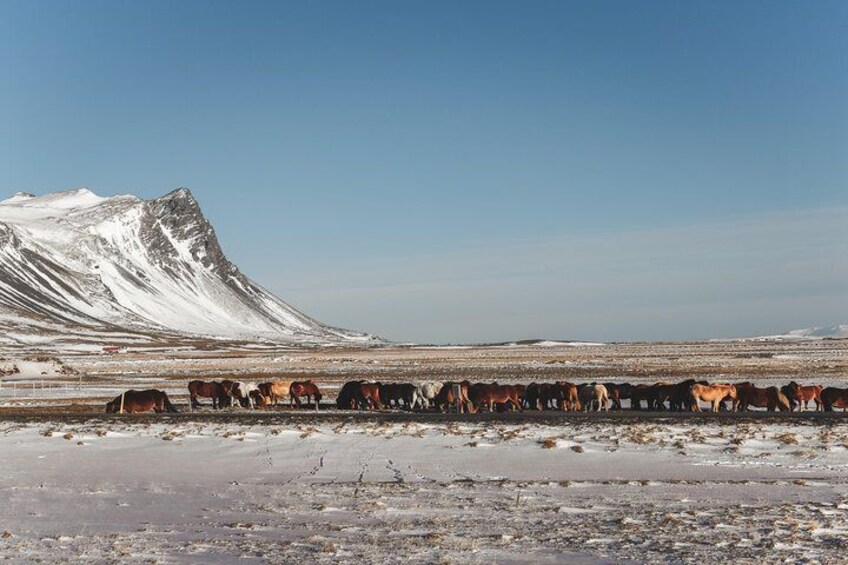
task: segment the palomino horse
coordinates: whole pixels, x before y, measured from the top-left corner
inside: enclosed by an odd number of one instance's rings
[[[314,397],[316,409],[320,403],[322,396],[317,386],[310,380],[306,381],[296,381],[291,383],[290,390],[290,405],[294,405],[301,406],[301,397],[305,396],[307,400],[307,404],[311,404]]]
[[[818,411],[822,410],[822,403],[820,395],[822,391],[822,387],[818,385],[806,386],[801,386],[792,380],[787,386],[789,390],[799,404],[799,412],[803,409],[807,409],[809,401],[813,400],[815,404],[815,410]]]
[[[192,408],[197,408],[202,406],[197,399],[198,397],[211,398],[212,400],[213,409],[219,408],[223,399],[227,396],[221,383],[219,382],[207,382],[198,380],[194,380],[188,383],[188,390],[190,394],[190,400]]]
[[[602,409],[608,411],[609,398],[607,389],[604,385],[595,383],[583,384],[578,387],[578,397],[582,405],[583,411],[599,411]]]
[[[120,395],[106,405],[106,413],[119,413],[121,410],[123,395],[123,411],[130,414],[149,411],[152,410],[158,413],[165,412],[178,412],[174,405],[170,402],[165,392],[153,389],[140,391],[132,390],[127,391],[122,395]]]
[[[262,383],[258,385],[259,390],[262,395],[268,398],[271,403],[276,406],[280,399],[284,399],[290,397],[290,391],[291,381],[276,380],[271,382]]]
[[[509,385],[505,385],[480,383],[470,387],[468,394],[468,398],[478,409],[485,405],[491,413],[494,411],[495,404],[502,404],[505,408],[511,404],[513,410],[517,410],[521,411],[523,409],[519,397],[519,391],[515,386]]]
[[[723,400],[729,399],[735,402],[737,398],[737,391],[734,385],[723,384],[707,385],[696,383],[690,387],[690,400],[692,404],[691,410],[697,412],[701,411],[699,401],[710,402],[714,413],[719,411]]]
[[[847,407],[848,409],[848,388],[827,387],[821,391],[820,398],[825,411],[833,411],[834,408],[843,408],[843,413]]]
[[[751,406],[761,408],[765,408],[770,412],[777,410],[784,411],[791,411],[792,408],[786,396],[776,387],[761,388],[754,386],[751,382],[735,383],[737,394],[737,398],[734,404],[734,410],[745,411]]]

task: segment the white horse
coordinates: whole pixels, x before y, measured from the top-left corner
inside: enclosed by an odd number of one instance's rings
[[[584,411],[599,411],[602,409],[608,411],[609,396],[606,388],[604,385],[592,383],[580,385],[578,389],[578,396]]]
[[[417,384],[416,389],[415,401],[413,404],[413,408],[417,403],[421,409],[426,409],[433,405],[435,399],[442,387],[442,383],[433,381],[428,381]]]
[[[259,391],[258,386],[254,383],[249,383],[238,381],[234,388],[234,392],[237,391],[241,394],[241,398],[246,398],[251,409],[255,408],[253,396],[250,393],[253,391]],[[233,397],[237,400],[241,400],[237,397]]]

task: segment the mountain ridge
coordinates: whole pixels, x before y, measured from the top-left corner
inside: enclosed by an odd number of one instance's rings
[[[130,194],[103,198],[84,188],[37,196],[22,192],[0,202],[0,329],[6,333],[5,341],[34,343],[49,334],[74,336],[77,340],[96,335],[96,341],[114,333],[156,338],[187,337],[267,341],[288,344],[332,344],[365,345],[383,341],[369,334],[328,326],[302,313],[244,275],[224,254],[214,229],[189,189],[181,187],[159,198],[144,200]]]

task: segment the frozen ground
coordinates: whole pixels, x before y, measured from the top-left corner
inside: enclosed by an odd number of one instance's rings
[[[0,351],[0,464],[0,557],[16,562],[230,562],[243,559],[248,562],[509,563],[702,562],[843,562],[848,543],[848,421],[842,414],[739,417],[725,415],[651,416],[474,415],[457,418],[393,414],[385,416],[233,411],[138,417],[94,415],[106,400],[129,388],[163,388],[184,406],[186,381],[195,378],[314,378],[330,395],[346,379],[415,380],[423,378],[522,381],[554,379],[647,382],[696,376],[720,381],[751,380],[763,385],[797,380],[848,387],[848,340],[814,340],[800,343],[754,342],[371,349],[149,348],[102,356],[89,350],[57,352],[61,359],[39,360],[31,351]]]
[[[838,562],[845,558],[848,528],[848,427],[841,420],[817,425],[765,421],[712,424],[663,421],[619,424],[610,421],[574,423],[567,426],[489,422],[392,423],[362,420],[321,423],[320,418],[277,424],[222,423],[100,417],[71,423],[6,421],[0,425],[0,502],[2,506],[0,556],[15,561],[230,562],[236,559],[275,562],[508,562],[720,561],[753,562],[800,561]]]

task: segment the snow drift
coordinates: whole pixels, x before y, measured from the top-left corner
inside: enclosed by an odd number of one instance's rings
[[[306,344],[366,343],[375,339],[367,334],[329,327],[301,313],[243,275],[224,255],[213,228],[190,191],[183,187],[155,200],[143,200],[131,195],[103,198],[84,188],[37,197],[21,192],[0,204],[0,341],[36,344],[59,336],[114,341],[157,338],[204,337]]]

